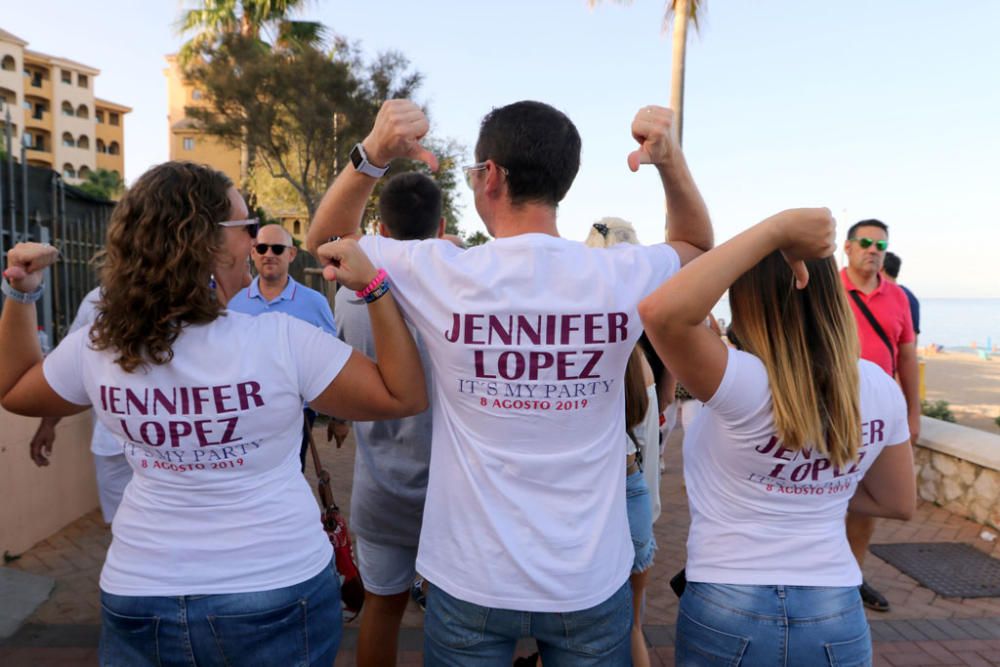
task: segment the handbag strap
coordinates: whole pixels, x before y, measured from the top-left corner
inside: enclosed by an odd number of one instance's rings
[[[896,352],[888,336],[875,317],[856,290],[850,290],[849,293],[852,298],[875,332],[887,347],[889,351],[892,362],[892,376],[895,377],[896,373]]]
[[[331,481],[329,474],[322,465],[314,439],[311,430],[307,431],[308,442],[313,462],[317,475],[317,489],[324,513],[331,510],[335,512],[339,512],[339,508],[335,502],[332,491]]]

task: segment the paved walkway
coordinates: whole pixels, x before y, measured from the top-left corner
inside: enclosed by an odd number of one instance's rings
[[[100,618],[97,585],[101,564],[111,536],[95,510],[28,551],[9,567],[53,577],[58,581],[50,599],[41,606],[16,635],[0,646],[0,665],[6,667],[95,666]],[[874,556],[869,556],[865,569],[867,579],[884,592],[894,607],[886,614],[869,613],[876,652],[876,664],[890,667],[917,666],[953,666],[1000,667],[1000,598],[960,599],[942,598]],[[669,578],[682,566],[689,520],[680,469],[679,443],[675,440],[668,444],[667,469],[663,477],[661,494],[663,513],[654,530],[659,548],[650,578],[644,629],[656,665],[673,666],[673,630],[678,602],[668,585]],[[873,542],[963,541],[1000,559],[1000,539],[991,544],[978,538],[984,528],[922,501],[911,522],[881,520]],[[324,461],[332,475],[338,501],[349,515],[350,478],[353,467],[353,438],[340,451],[322,446]],[[420,665],[422,613],[412,604],[404,619],[400,665]],[[357,621],[348,626],[337,665],[353,665]]]

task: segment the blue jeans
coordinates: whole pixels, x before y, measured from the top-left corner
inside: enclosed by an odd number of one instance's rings
[[[482,667],[487,666],[510,667],[518,638],[532,637],[536,639],[543,664],[547,667],[631,666],[631,650],[630,637],[632,614],[631,587],[626,583],[605,601],[589,609],[566,613],[525,612],[484,607],[454,598],[432,584],[428,592],[425,621],[424,664],[431,667]]]
[[[338,576],[333,561],[315,577],[293,586],[267,591],[231,594],[158,597],[121,596],[101,592],[102,626],[100,645],[100,662],[103,667],[227,667],[241,665],[296,667],[331,667],[342,636],[342,616]]]
[[[730,585],[688,582],[680,603],[677,626],[676,663],[679,667],[726,665],[745,667],[793,667],[801,665],[812,667],[862,667],[872,665],[872,648],[869,628],[857,587],[811,587]]]
[[[641,470],[626,477],[626,505],[628,521],[635,554],[632,570],[633,574],[643,572],[652,566],[654,553],[657,547],[653,532],[652,508],[649,488]],[[657,461],[649,463],[658,465]]]

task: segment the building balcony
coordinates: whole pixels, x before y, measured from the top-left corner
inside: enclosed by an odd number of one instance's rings
[[[45,145],[41,149],[31,148],[27,149],[26,154],[27,160],[43,161],[50,165],[52,164],[53,155],[49,145]]]

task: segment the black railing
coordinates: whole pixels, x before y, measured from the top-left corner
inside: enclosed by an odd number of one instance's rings
[[[25,149],[20,150],[20,163],[14,161],[12,140],[4,142],[8,156],[0,164],[0,268],[6,267],[6,252],[16,243],[26,241],[53,243],[60,251],[60,261],[50,270],[43,298],[39,303],[39,323],[52,346],[66,334],[84,296],[98,283],[90,261],[103,244],[107,225],[114,203],[93,197],[65,183],[59,174],[48,169],[25,166]]]

